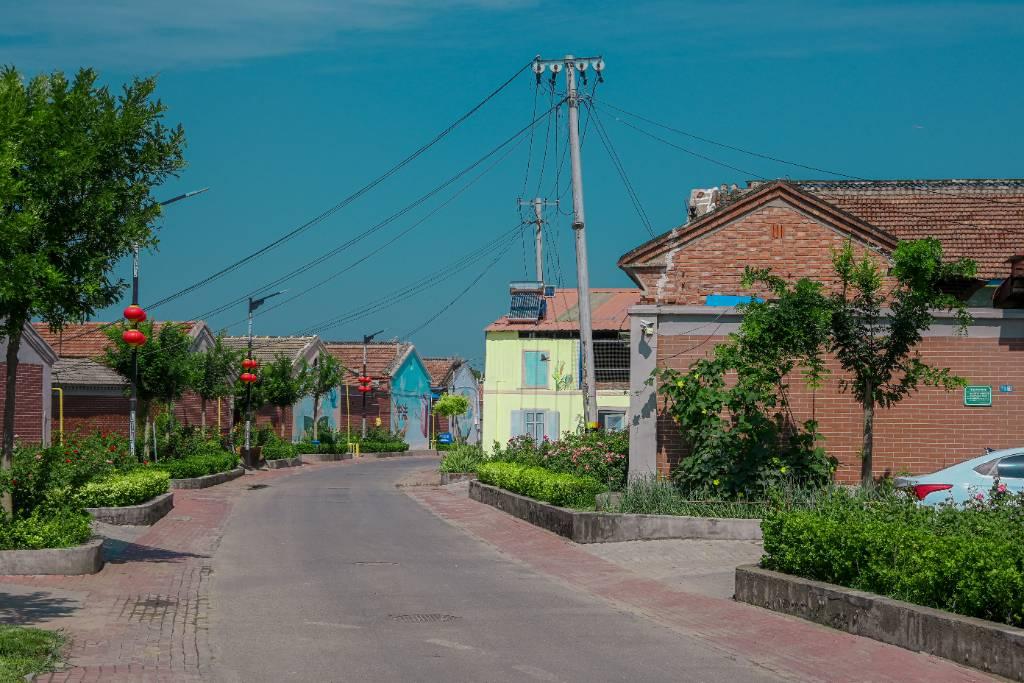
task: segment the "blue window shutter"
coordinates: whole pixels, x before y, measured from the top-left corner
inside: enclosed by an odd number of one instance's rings
[[[545,435],[552,440],[556,440],[560,437],[559,422],[560,413],[557,411],[547,411],[545,416],[546,426],[545,424],[546,431]]]
[[[520,410],[512,410],[511,414],[510,433],[512,437],[522,435],[525,431],[525,418],[524,411]]]

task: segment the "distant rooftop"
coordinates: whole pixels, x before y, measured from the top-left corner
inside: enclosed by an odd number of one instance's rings
[[[486,327],[485,331],[521,330],[526,331],[566,331],[579,330],[579,309],[578,294],[575,288],[554,289],[554,295],[547,298],[543,317],[539,320],[510,320],[508,316],[503,316]],[[592,326],[593,330],[620,331],[629,329],[628,309],[640,301],[640,290],[632,288],[591,288],[591,310]]]

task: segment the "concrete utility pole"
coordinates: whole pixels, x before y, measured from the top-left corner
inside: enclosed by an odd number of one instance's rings
[[[252,456],[251,447],[252,405],[252,382],[246,382],[246,419],[244,435],[244,460],[246,465],[254,468],[258,464]],[[252,359],[253,339],[253,326],[254,312],[268,299],[284,293],[284,291],[279,291],[257,299],[249,297],[248,302],[248,330],[247,353],[246,358]]]
[[[534,71],[539,78],[544,65],[548,65],[554,75],[564,67],[566,75],[568,118],[573,204],[573,229],[575,233],[577,270],[578,300],[580,327],[580,340],[583,359],[583,371],[582,384],[584,403],[584,416],[588,427],[597,423],[598,417],[590,300],[589,279],[585,230],[585,216],[579,132],[579,97],[576,86],[576,75],[578,71],[585,83],[587,67],[592,66],[597,73],[600,81],[605,62],[599,57],[578,58],[567,54],[562,60],[535,60]]]
[[[519,200],[519,205],[529,204],[533,206],[535,215],[535,220],[533,221],[535,225],[535,280],[544,283],[543,250],[543,222],[542,210],[544,206],[557,206],[558,201],[550,202],[538,197],[529,202]]]

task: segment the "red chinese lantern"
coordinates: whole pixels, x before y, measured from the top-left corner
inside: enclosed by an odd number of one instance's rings
[[[242,367],[247,370],[253,370],[257,368],[259,364],[255,359],[247,358],[242,361]]]
[[[140,347],[146,343],[146,337],[142,332],[136,329],[127,329],[122,334],[122,340],[128,345],[134,347]]]
[[[258,380],[257,375],[247,372],[240,375],[240,380],[246,383],[252,383]]]
[[[139,306],[135,304],[132,304],[124,309],[123,314],[126,319],[134,323],[138,323],[146,320],[147,316],[144,310]]]

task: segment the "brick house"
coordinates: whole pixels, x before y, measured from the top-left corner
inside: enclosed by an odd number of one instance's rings
[[[464,443],[476,444],[480,442],[481,434],[480,409],[480,385],[471,367],[465,360],[455,357],[426,357],[422,359],[431,379],[431,390],[436,395],[447,393],[465,396],[470,406],[465,415],[455,417],[454,425],[461,435]],[[450,432],[454,433],[447,417],[434,414],[434,433]]]
[[[261,336],[253,338],[253,357],[263,366],[274,361],[277,356],[283,355],[291,360],[293,372],[298,373],[303,363],[311,367],[316,360],[326,349],[318,336]],[[310,397],[304,397],[295,404],[282,410],[270,405],[264,406],[255,412],[254,421],[256,428],[270,424],[281,437],[289,441],[300,441],[304,435],[307,421],[312,424],[312,403]],[[225,347],[245,352],[248,346],[248,337],[244,336],[224,337],[223,343]],[[239,402],[234,416],[236,420],[244,420],[244,402]]]
[[[382,428],[402,435],[412,449],[428,449],[431,436],[431,378],[414,345],[409,342],[392,341],[388,342],[371,342],[365,346],[367,375],[373,378],[373,390],[366,396],[366,421],[368,429],[379,423]],[[358,390],[358,378],[362,372],[364,347],[361,341],[326,341],[325,345],[328,352],[345,367],[344,382],[341,387],[337,410],[339,430],[359,434],[361,429],[363,414],[363,395]]]
[[[30,324],[26,324],[23,328],[18,354],[18,363],[16,383],[15,435],[16,443],[49,445],[51,441],[52,426],[51,401],[53,367],[58,360],[55,352]],[[7,338],[0,338],[0,416],[5,408],[5,391],[7,376],[6,354],[8,349]],[[2,435],[2,424],[0,424],[0,435]]]
[[[683,453],[677,425],[663,412],[649,378],[654,367],[686,368],[738,328],[741,318],[734,304],[760,292],[744,290],[740,283],[745,266],[771,267],[774,273],[793,280],[805,276],[826,282],[832,281],[831,251],[850,239],[858,252],[873,254],[884,264],[899,241],[931,236],[941,241],[947,258],[969,257],[979,264],[975,282],[949,284],[970,306],[974,321],[965,337],[955,335],[953,321],[940,315],[919,347],[926,362],[948,367],[972,384],[992,387],[991,407],[967,407],[962,393],[926,387],[890,409],[876,409],[874,466],[876,475],[929,472],[984,452],[985,448],[1004,448],[1024,444],[1024,293],[1024,180],[942,180],[938,181],[774,181],[722,193],[708,212],[691,212],[690,221],[622,255],[618,265],[642,288],[641,302],[630,310],[631,358],[630,470],[633,475],[656,470],[666,474]],[[815,392],[796,379],[790,384],[795,419],[818,419],[828,452],[839,459],[838,480],[854,481],[858,478],[862,412],[852,398],[839,390],[840,368],[831,362],[832,378]]]
[[[54,386],[62,389],[64,430],[67,434],[78,430],[115,432],[128,436],[129,430],[128,381],[100,361],[110,342],[103,330],[111,323],[89,322],[69,325],[58,332],[51,331],[46,323],[33,323],[35,330],[54,350],[58,357],[53,369]],[[191,340],[190,351],[199,352],[213,345],[214,337],[208,326],[201,320],[176,323],[184,326]],[[185,424],[196,425],[200,424],[201,406],[200,398],[191,392],[187,392],[175,406],[175,416]],[[231,408],[229,399],[220,403],[214,402],[207,405],[207,427],[218,425],[224,432],[230,428]],[[61,408],[55,395],[52,410],[56,417]],[[155,323],[155,330],[159,330],[160,323]]]

